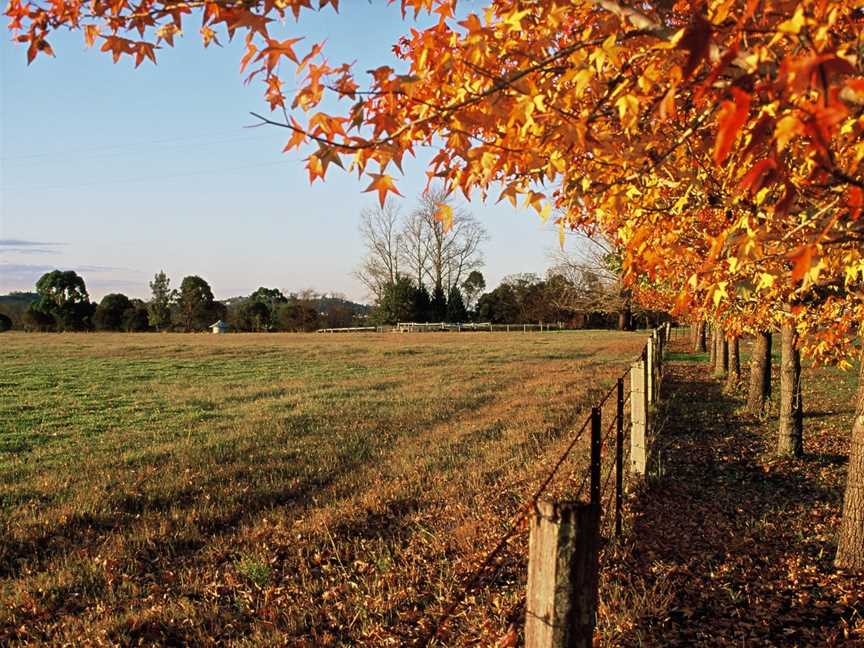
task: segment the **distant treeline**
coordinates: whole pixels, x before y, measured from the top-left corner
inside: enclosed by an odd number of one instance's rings
[[[447,295],[439,285],[431,293],[422,283],[403,275],[397,275],[395,280],[382,284],[369,321],[376,324],[394,324],[398,322],[441,322],[458,323],[476,321],[498,324],[530,324],[560,322],[569,328],[617,328],[628,331],[638,326],[650,327],[663,319],[662,314],[635,307],[631,302],[628,291],[622,289],[619,284],[582,267],[572,270],[555,267],[543,278],[529,272],[506,276],[496,288],[484,293],[486,286],[483,274],[474,269],[462,284],[451,287]]]
[[[151,298],[146,301],[117,293],[107,294],[98,304],[90,301],[84,279],[73,271],[54,270],[42,276],[36,284],[34,292],[16,292],[0,297],[0,331],[12,328],[34,331],[86,331],[91,330],[136,332],[153,331],[202,331],[221,318],[231,329],[242,331],[311,331],[323,327],[344,327],[365,323],[368,307],[350,301],[339,295],[324,295],[309,291],[286,295],[277,289],[261,287],[248,296],[219,301],[214,298],[209,284],[199,276],[187,276],[181,281],[179,289],[171,289],[169,278],[162,272],[157,273],[150,284]]]

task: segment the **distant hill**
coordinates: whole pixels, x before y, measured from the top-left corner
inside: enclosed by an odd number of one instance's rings
[[[5,295],[0,295],[0,305],[22,305],[26,308],[31,303],[36,301],[39,297],[37,293],[33,292],[12,292]]]
[[[325,296],[319,298],[318,302],[319,312],[328,313],[334,310],[347,310],[356,315],[367,315],[371,308],[369,305],[357,303],[346,299],[335,297],[329,297]]]
[[[13,328],[21,329],[23,321],[23,316],[29,305],[38,299],[38,294],[33,292],[11,292],[10,294],[0,295],[0,313],[4,314],[12,320]]]

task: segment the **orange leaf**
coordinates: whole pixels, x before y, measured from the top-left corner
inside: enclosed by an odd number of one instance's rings
[[[805,276],[812,266],[813,254],[813,246],[806,244],[790,255],[790,258],[793,262],[792,278],[793,282],[801,280]]]
[[[683,71],[684,79],[689,78],[699,65],[703,59],[709,55],[712,30],[711,23],[707,21],[705,17],[697,13],[680,41],[679,46],[689,52],[688,58]]]
[[[717,165],[721,165],[727,158],[736,140],[740,130],[746,121],[750,108],[751,98],[749,94],[737,88],[732,88],[733,100],[724,101],[720,109],[720,115],[718,119],[718,132],[715,144],[714,158]]]
[[[392,177],[386,174],[370,174],[370,177],[374,180],[364,192],[378,191],[380,204],[383,207],[386,200],[387,193],[391,192],[397,195],[402,196],[402,195],[397,189]]]
[[[776,161],[772,158],[766,158],[754,164],[750,170],[741,180],[739,184],[740,188],[744,190],[748,190],[752,194],[757,193],[769,181],[777,167]]]
[[[859,187],[853,186],[848,189],[847,197],[850,213],[850,218],[852,221],[856,221],[860,218],[862,210],[862,206],[864,206],[864,191]]]

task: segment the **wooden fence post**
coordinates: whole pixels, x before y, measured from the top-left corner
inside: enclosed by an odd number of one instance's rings
[[[646,346],[647,380],[645,387],[647,394],[649,404],[653,403],[654,376],[656,356],[655,347],[656,347],[654,335],[652,334],[649,338]]]
[[[631,381],[631,438],[630,469],[632,475],[645,476],[647,459],[646,450],[647,416],[648,410],[646,382],[646,362],[642,360],[632,364],[630,373]]]
[[[616,437],[615,460],[615,536],[620,536],[622,531],[623,486],[623,430],[624,408],[624,381],[623,377],[619,377],[617,383],[616,406]]]
[[[598,520],[593,505],[576,502],[564,502],[556,503],[542,500],[537,502],[535,515],[531,521],[529,543],[529,567],[526,606],[525,648],[591,648],[596,619],[598,576]]]

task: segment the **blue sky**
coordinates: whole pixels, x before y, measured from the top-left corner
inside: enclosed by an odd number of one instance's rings
[[[309,184],[299,153],[280,153],[288,135],[279,128],[243,128],[255,122],[248,111],[266,112],[261,83],[244,86],[238,69],[242,51],[239,41],[204,50],[193,18],[176,47],[160,50],[158,66],[145,62],[136,71],[128,58],[115,65],[109,55],[85,49],[81,34],[59,34],[50,40],[58,58],[39,57],[28,69],[24,49],[4,38],[0,53],[0,292],[28,289],[45,270],[76,269],[84,276],[93,299],[115,290],[145,298],[152,275],[163,268],[177,286],[184,275],[197,274],[208,280],[218,298],[247,294],[261,284],[293,292],[307,287],[363,299],[365,291],[351,275],[364,253],[357,232],[359,211],[375,202],[374,194],[361,193],[368,183],[336,170],[322,183]],[[351,0],[342,4],[339,16],[329,10],[272,29],[276,37],[307,36],[304,48],[326,37],[326,52],[331,62],[356,61],[358,71],[392,62],[390,47],[405,29],[398,10],[380,1]],[[543,226],[532,211],[475,200],[469,206],[491,233],[485,248],[487,284],[513,272],[544,272],[558,236],[553,227]],[[410,211],[425,182],[421,160],[405,164],[405,177],[398,179],[402,208]]]

